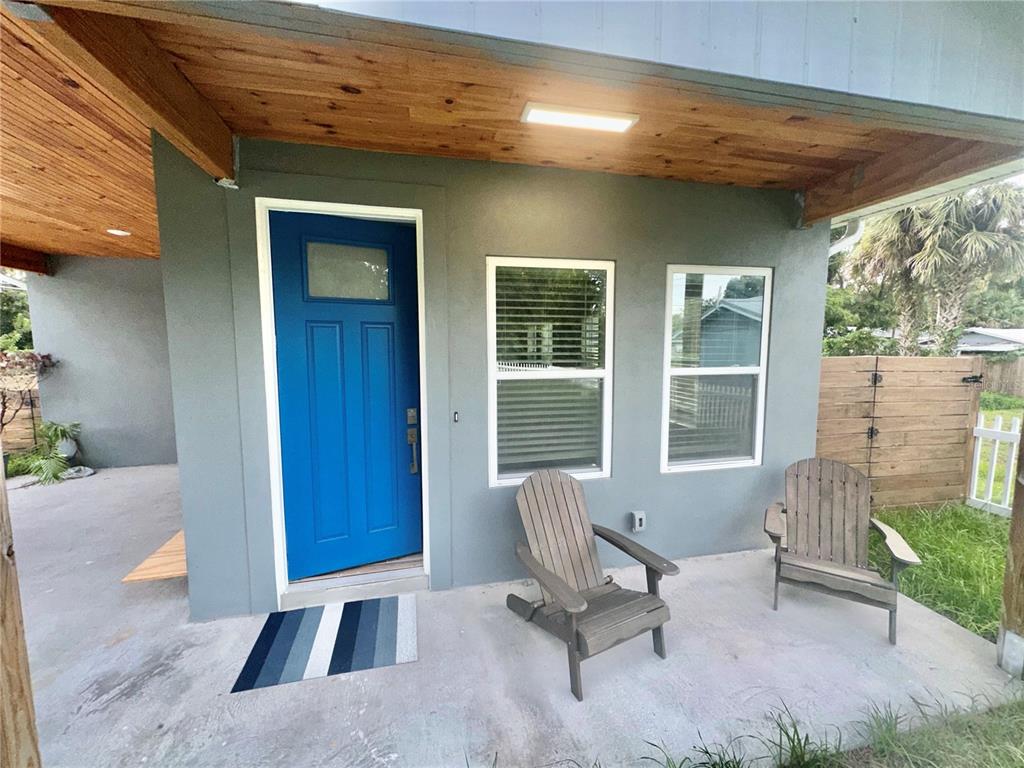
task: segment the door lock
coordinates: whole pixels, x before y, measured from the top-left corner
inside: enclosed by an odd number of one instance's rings
[[[418,429],[414,427],[407,428],[407,442],[411,449],[411,460],[409,466],[409,470],[410,474],[416,474],[419,472],[418,453],[417,445],[418,443]]]

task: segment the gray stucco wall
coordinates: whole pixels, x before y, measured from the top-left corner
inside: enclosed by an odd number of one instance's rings
[[[82,462],[95,468],[170,463],[176,462],[176,454],[163,294],[160,267],[155,261],[53,256],[54,276],[28,275],[28,291],[35,349],[52,355],[60,364],[40,382],[41,413],[46,420],[62,422],[79,421],[82,425],[80,444]]]
[[[762,546],[761,519],[764,507],[781,493],[783,469],[793,460],[813,454],[828,234],[827,225],[798,231],[791,194],[509,165],[402,156],[253,141],[240,143],[239,191],[222,190],[157,136],[154,153],[182,489],[189,557],[191,607],[195,618],[273,609],[276,601],[253,200],[257,196],[422,208],[424,214],[426,269],[430,537],[432,589],[523,576],[511,549],[523,534],[513,504],[514,488],[488,489],[485,306],[485,256],[507,255],[616,260],[616,278],[612,478],[585,481],[593,520],[624,530],[629,509],[647,510],[649,528],[642,540],[674,558]],[[672,263],[775,267],[763,467],[664,475],[658,470],[666,265]],[[207,346],[197,354],[191,335],[203,327]],[[624,562],[615,552],[601,550],[607,565]]]

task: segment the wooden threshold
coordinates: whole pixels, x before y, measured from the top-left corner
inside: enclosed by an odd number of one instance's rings
[[[424,566],[422,553],[414,553],[406,556],[367,564],[348,569],[328,573],[289,582],[293,584],[305,584],[330,579],[387,573],[393,571],[413,569],[420,569]]]
[[[179,531],[122,579],[122,583],[161,580],[186,576],[187,572],[184,532]]]

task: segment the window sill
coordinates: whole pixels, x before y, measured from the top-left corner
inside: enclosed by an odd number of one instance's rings
[[[603,470],[572,471],[562,470],[567,474],[578,480],[586,480],[608,478],[611,476],[610,470]],[[489,484],[489,488],[512,487],[519,486],[531,473],[527,473],[522,475],[502,477],[496,479],[492,479]]]
[[[762,466],[762,461],[754,459],[742,459],[744,460],[708,462],[701,462],[673,465],[662,465],[661,470],[661,474],[671,474],[704,471],[740,468],[757,467]]]

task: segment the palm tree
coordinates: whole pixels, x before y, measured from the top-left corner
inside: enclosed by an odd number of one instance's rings
[[[915,216],[913,208],[903,208],[875,218],[868,223],[865,233],[852,252],[850,264],[853,275],[863,281],[888,285],[892,291],[897,320],[896,324],[900,355],[919,355],[918,339],[925,326],[925,291],[914,275],[911,260],[920,250],[923,244],[914,224]]]
[[[972,289],[983,288],[995,277],[1002,282],[1024,275],[1024,188],[1006,184],[997,184],[973,189],[886,214],[870,222],[864,236],[853,252],[854,269],[867,279],[888,282],[893,290],[901,339],[901,354],[918,354],[917,338],[922,330],[929,329],[939,341],[940,351],[950,352],[962,322],[967,298]]]

